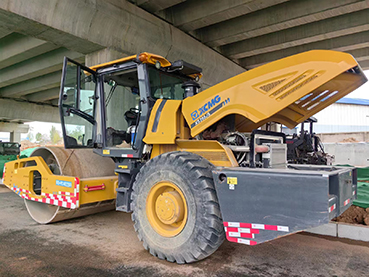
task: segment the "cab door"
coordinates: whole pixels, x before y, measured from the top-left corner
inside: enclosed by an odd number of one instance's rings
[[[65,56],[64,61],[59,102],[59,107],[65,148],[94,148],[97,144],[97,138],[96,133],[98,122],[97,116],[99,116],[98,109],[99,105],[98,101],[97,78],[96,72],[66,57]]]

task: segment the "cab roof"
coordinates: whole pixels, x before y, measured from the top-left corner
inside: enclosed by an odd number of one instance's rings
[[[152,65],[160,64],[161,69],[162,68],[169,68],[175,63],[172,63],[162,56],[146,52],[143,52],[143,53],[126,57],[108,62],[89,67],[89,68],[95,71],[96,71],[100,69],[110,67],[116,65],[125,63],[131,61],[136,61],[141,63],[154,64]],[[189,74],[184,74],[191,78],[196,79],[197,77],[200,79],[202,75],[201,70],[202,69],[191,65],[192,67],[192,68],[196,68],[196,70],[192,70]],[[187,65],[190,65],[190,64],[183,62]]]

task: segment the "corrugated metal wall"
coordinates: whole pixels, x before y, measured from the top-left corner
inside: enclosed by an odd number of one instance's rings
[[[337,104],[337,103],[330,106],[318,113],[313,116],[318,119],[318,123],[314,124],[314,129],[315,133],[325,133],[348,132],[352,132],[369,131],[369,106],[360,105],[344,104]]]

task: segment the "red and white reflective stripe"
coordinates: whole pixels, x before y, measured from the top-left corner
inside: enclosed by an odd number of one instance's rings
[[[230,222],[223,222],[224,226],[227,227],[245,228],[256,229],[268,230],[275,231],[289,232],[289,228],[288,226],[270,225],[260,224],[252,223],[248,223]]]
[[[336,204],[332,205],[329,209],[329,212],[331,212],[336,209]]]
[[[233,232],[227,232],[227,236],[232,237],[248,238],[254,238],[254,234],[250,233]]]
[[[80,182],[79,178],[75,178],[75,184],[74,193],[76,200],[76,206],[79,207],[79,196],[80,186]]]
[[[80,182],[79,178],[75,178],[75,180],[74,193],[60,192],[58,193],[60,194],[41,193],[42,198],[38,198],[29,196],[29,194],[31,194],[29,190],[18,188],[14,186],[12,190],[19,194],[22,198],[30,200],[49,204],[63,207],[73,209],[75,209],[79,207],[79,194]]]
[[[24,189],[18,189],[21,190],[21,191],[26,193],[29,194],[30,192],[31,191]]]
[[[46,199],[50,199],[54,200],[67,202],[72,204],[76,204],[76,197],[66,196],[61,195],[57,195],[46,193],[45,193],[40,194],[46,198]]]
[[[4,164],[3,171],[2,179],[6,178],[5,177],[6,166]]]
[[[251,245],[255,245],[258,243],[255,241],[239,238],[233,237],[227,237],[227,240],[231,242],[242,243],[242,244]]]
[[[133,158],[133,154],[122,154],[121,157],[124,157]]]
[[[356,193],[355,189],[353,192],[353,195],[357,194]]]
[[[249,238],[254,239],[257,233],[258,235],[260,230],[265,230],[276,231],[289,232],[289,226],[271,225],[252,223],[230,222],[223,222],[225,229],[227,240],[232,242],[241,243],[249,245],[256,245],[258,242],[251,240],[244,239]]]
[[[14,187],[13,186],[12,190],[18,193],[19,192],[23,192],[28,194],[31,192],[28,190]]]
[[[348,200],[344,201],[344,206],[345,206],[350,203],[350,199],[346,199]]]
[[[259,230],[258,229],[242,228],[226,227],[225,226],[225,231],[232,232],[249,233],[259,234]]]
[[[74,196],[74,193],[60,191],[57,193],[63,196]]]
[[[48,198],[42,198],[42,199],[31,197],[25,194],[22,194],[21,197],[26,199],[35,201],[45,203],[62,207],[66,208],[75,209],[76,207],[76,205],[72,203],[64,201],[56,200]]]

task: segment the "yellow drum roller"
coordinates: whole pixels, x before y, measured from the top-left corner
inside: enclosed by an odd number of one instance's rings
[[[29,158],[13,161],[6,164],[4,175],[4,182],[11,189],[24,199],[27,209],[31,217],[39,223],[44,224],[60,221],[96,213],[114,209],[115,205],[117,178],[114,174],[115,164],[111,159],[98,156],[92,150],[86,149],[71,150],[58,147],[42,147],[37,149],[31,154]]]

